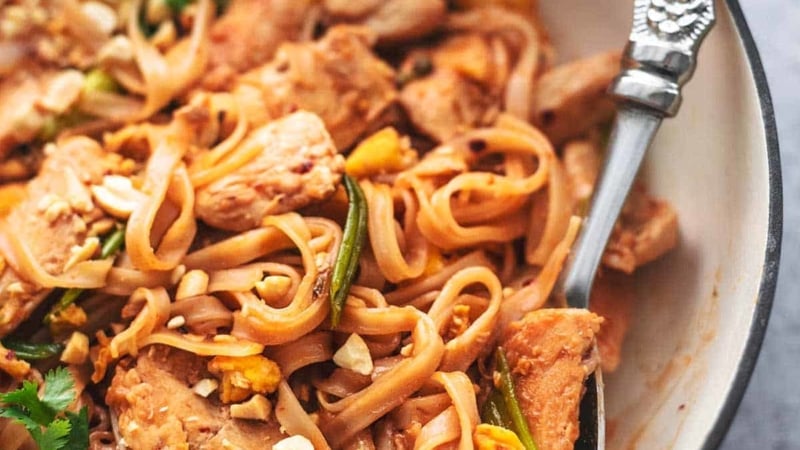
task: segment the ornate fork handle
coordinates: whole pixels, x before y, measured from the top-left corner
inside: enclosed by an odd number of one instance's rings
[[[715,21],[714,0],[635,0],[633,26],[626,49],[623,64],[625,68],[612,84],[609,91],[617,97],[657,111],[670,118],[676,114],[681,102],[681,87],[692,75],[695,67],[697,54],[700,44]]]

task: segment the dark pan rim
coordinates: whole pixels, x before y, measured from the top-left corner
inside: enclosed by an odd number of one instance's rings
[[[781,249],[783,210],[782,185],[778,137],[772,101],[766,77],[757,48],[738,0],[725,0],[737,28],[739,37],[746,53],[751,72],[754,78],[760,103],[761,114],[765,129],[769,183],[768,230],[763,272],[753,319],[744,351],[737,368],[734,380],[714,425],[705,439],[703,450],[712,450],[718,448],[736,415],[737,410],[746,390],[756,363],[766,331],[775,293]]]

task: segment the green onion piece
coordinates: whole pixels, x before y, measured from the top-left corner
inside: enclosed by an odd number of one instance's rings
[[[63,351],[64,345],[56,343],[37,344],[17,341],[3,341],[2,343],[4,347],[14,352],[19,359],[30,361],[34,361],[46,359],[59,355]]]
[[[502,348],[497,348],[496,357],[497,370],[500,375],[500,384],[499,388],[507,410],[509,418],[513,426],[513,431],[516,433],[526,450],[538,450],[533,438],[526,419],[523,414],[516,395],[507,358]]]
[[[509,416],[506,404],[501,392],[497,389],[493,389],[486,400],[481,409],[481,417],[483,422],[492,425],[502,427],[509,430],[513,430],[513,424]]]
[[[186,7],[190,4],[195,2],[195,0],[166,0],[165,2],[170,8],[174,13],[179,13]],[[230,0],[214,0],[217,15],[221,14],[229,7]]]
[[[56,316],[70,305],[76,302],[85,289],[80,288],[71,288],[66,290],[57,303],[53,306],[51,310],[44,318],[44,324],[50,324]],[[121,249],[124,244],[125,234],[125,225],[117,228],[111,234],[107,236],[101,247],[101,259],[106,259],[116,254]]]
[[[342,240],[332,272],[330,293],[331,309],[331,324],[333,328],[337,327],[341,319],[341,315],[354,277],[357,272],[361,250],[367,233],[367,206],[364,194],[356,181],[344,174],[343,181],[348,196],[349,204]]]
[[[180,12],[193,1],[189,0],[166,0],[165,3],[175,12]]]
[[[117,227],[115,231],[110,235],[106,239],[102,246],[101,251],[101,259],[105,259],[110,257],[116,254],[121,248],[124,243],[125,239],[125,226],[120,226],[122,227]]]
[[[96,68],[87,73],[84,80],[83,89],[84,92],[120,92],[120,87],[116,80],[106,72],[101,69]]]

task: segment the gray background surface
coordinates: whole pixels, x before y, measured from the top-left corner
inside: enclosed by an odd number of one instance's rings
[[[758,449],[800,449],[800,302],[797,295],[800,290],[800,150],[800,34],[800,0],[740,0],[761,54],[769,82],[776,114],[781,150],[784,190],[784,231],[781,266],[776,298],[763,348],[754,374],[737,416],[722,446],[721,450]]]

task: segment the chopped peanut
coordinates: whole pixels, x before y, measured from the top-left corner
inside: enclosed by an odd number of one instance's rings
[[[334,363],[343,368],[351,370],[362,375],[370,375],[374,367],[371,355],[365,341],[358,334],[352,333],[343,346],[339,348],[333,357]]]
[[[134,188],[133,184],[130,178],[117,175],[109,175],[104,177],[102,185],[95,185],[91,186],[91,191],[94,197],[101,208],[113,216],[122,219],[127,219],[140,202],[146,200],[146,196],[140,191]]]
[[[278,442],[273,446],[273,450],[314,450],[314,447],[310,440],[303,436],[299,435],[295,435],[284,439]]]
[[[271,304],[285,297],[289,290],[292,283],[290,278],[285,276],[267,276],[261,281],[255,283],[255,288],[259,295],[267,304]]]
[[[209,370],[213,373],[222,376],[220,398],[223,403],[231,403],[243,401],[254,393],[268,394],[275,391],[281,378],[280,370],[277,364],[268,358],[258,355],[239,357],[217,356],[212,359],[208,366]]]
[[[191,270],[182,277],[175,296],[176,300],[192,297],[205,294],[207,292],[208,288],[209,277],[207,273],[201,270]]]
[[[272,404],[263,395],[257,394],[244,403],[231,405],[230,409],[231,417],[239,419],[246,419],[253,420],[268,421],[272,412]]]
[[[89,355],[89,339],[85,334],[75,331],[77,332],[73,332],[65,347],[60,359],[63,362],[69,364],[83,364],[87,359]]]
[[[219,385],[218,381],[210,378],[205,378],[207,379],[202,379],[195,384],[192,389],[196,394],[202,397],[206,398],[212,393],[218,389]]]
[[[407,138],[401,138],[396,130],[391,127],[387,127],[366,138],[354,149],[347,159],[345,167],[347,173],[356,177],[360,177],[401,171],[416,162],[417,156],[416,152],[411,148]]]
[[[78,245],[74,246],[70,249],[70,254],[69,258],[65,264],[64,271],[68,270],[77,264],[84,261],[91,259],[100,247],[100,240],[96,237],[90,237],[85,240],[83,245],[79,246]]]
[[[498,426],[486,424],[479,424],[476,428],[473,436],[476,448],[479,450],[524,450],[524,447],[515,433],[507,429]]]

